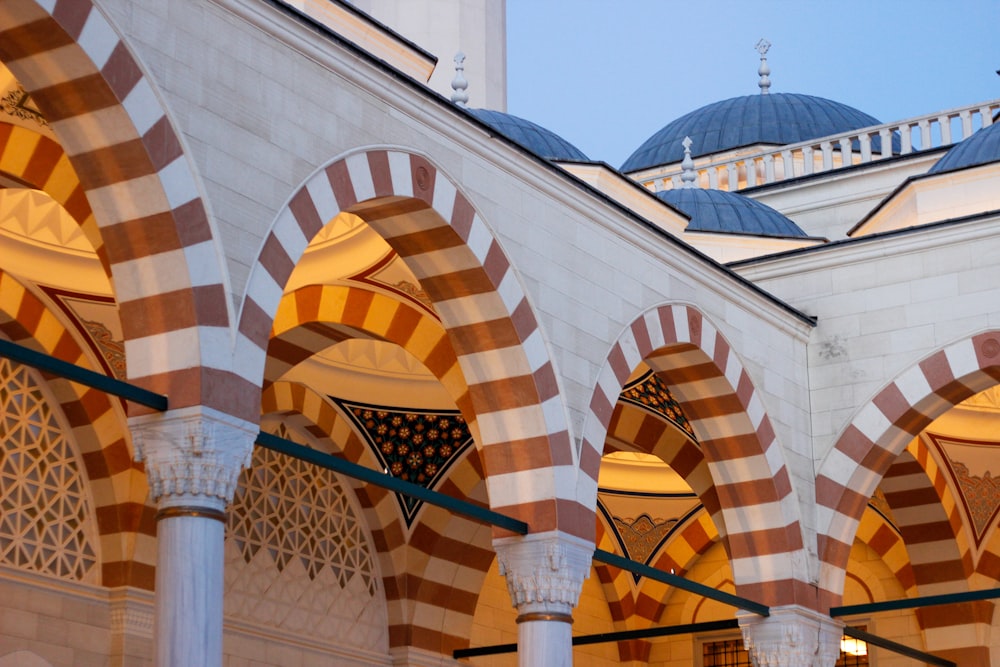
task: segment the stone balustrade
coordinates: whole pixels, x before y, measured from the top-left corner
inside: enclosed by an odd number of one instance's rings
[[[781,181],[951,145],[965,139],[978,129],[991,125],[1000,108],[999,99],[890,123],[868,127],[850,132],[763,150],[754,148],[739,149],[694,160],[698,187],[728,190],[737,190]],[[633,173],[629,176],[652,191],[659,191],[682,187],[680,162]]]

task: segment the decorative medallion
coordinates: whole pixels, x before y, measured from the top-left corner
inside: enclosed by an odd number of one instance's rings
[[[395,477],[431,489],[443,478],[447,470],[472,444],[472,438],[465,420],[458,411],[444,411],[400,410],[386,407],[354,403],[330,397],[350,419],[376,456],[384,470]],[[412,524],[422,504],[420,500],[401,494],[395,494],[408,527]]]
[[[688,434],[691,439],[696,441],[693,430],[680,405],[673,397],[667,386],[652,369],[639,378],[625,386],[618,399],[632,404],[663,417]]]

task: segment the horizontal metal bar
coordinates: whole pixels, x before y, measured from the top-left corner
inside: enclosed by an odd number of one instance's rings
[[[508,654],[517,652],[517,643],[508,643],[462,649],[455,649],[453,652],[453,659],[477,657],[492,655]]]
[[[635,630],[591,634],[572,637],[572,646],[578,646],[675,635],[735,629],[739,628],[737,619],[724,620]],[[517,644],[510,643],[453,650],[454,659],[513,653],[517,651]]]
[[[384,488],[397,493],[401,493],[449,510],[458,514],[523,535],[528,533],[529,528],[527,523],[476,505],[392,476],[261,431],[257,436],[256,443],[264,447]]]
[[[715,600],[724,604],[755,613],[765,617],[769,616],[769,609],[766,605],[741,597],[727,593],[635,561],[630,560],[612,553],[598,549],[594,555],[594,560],[646,577],[701,596]]]
[[[152,392],[142,388],[72,364],[51,356],[5,340],[0,340],[0,355],[28,366],[57,375],[78,383],[125,399],[159,411],[166,411],[168,407],[168,400],[166,396]]]
[[[918,608],[922,607],[1000,598],[1000,588],[975,591],[970,591],[902,599],[836,607],[832,607],[829,612],[832,617],[860,614],[865,614],[886,611]]]
[[[724,620],[632,630],[578,636],[573,638],[573,645],[584,645],[636,639],[642,639],[686,634],[738,629],[739,625],[737,618]]]
[[[957,667],[956,663],[948,660],[869,633],[859,629],[845,626],[843,633],[848,636],[864,641],[870,645],[874,645],[917,660],[926,664],[942,667]]]

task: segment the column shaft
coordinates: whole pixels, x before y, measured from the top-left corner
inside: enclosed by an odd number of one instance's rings
[[[158,563],[156,577],[156,596],[155,649],[157,667],[187,667],[194,665],[221,667],[222,657],[223,550],[224,524],[219,520],[198,516],[168,516],[158,521]]]

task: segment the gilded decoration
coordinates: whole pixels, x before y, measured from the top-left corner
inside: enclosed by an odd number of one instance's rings
[[[115,378],[125,381],[127,373],[124,341],[114,339],[112,332],[101,322],[85,320],[80,320],[101,353]]]
[[[38,109],[34,107],[30,96],[19,83],[0,98],[0,111],[10,116],[23,120],[32,121],[40,125],[45,126],[49,125],[47,121]]]
[[[677,519],[654,519],[647,514],[643,514],[635,519],[612,517],[619,536],[624,544],[626,551],[631,559],[645,563],[677,523]]]
[[[667,542],[677,534],[687,522],[703,509],[695,493],[658,493],[600,488],[598,492],[598,509],[623,555],[632,560],[650,565]],[[641,577],[633,574],[634,581],[638,582]]]
[[[651,370],[625,387],[620,394],[620,399],[662,416],[689,435],[694,440],[694,432],[679,403],[674,399],[667,386],[654,371]]]
[[[952,467],[957,481],[961,489],[978,538],[982,539],[1000,508],[1000,480],[995,479],[987,469],[981,477],[970,473],[968,466],[959,461],[951,461]]]
[[[385,407],[351,403],[333,398],[353,422],[372,450],[386,472],[400,479],[414,483],[429,489],[434,487],[453,463],[459,459],[472,443],[472,437],[464,418],[456,411],[393,410]],[[401,494],[396,494],[407,525],[411,525],[422,504],[420,500]]]
[[[969,521],[976,544],[981,546],[1000,511],[1000,480],[994,474],[994,469],[997,465],[997,454],[1000,443],[991,441],[971,440],[944,436],[928,433],[930,439],[942,454],[945,468],[951,477]]]

